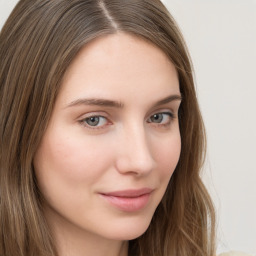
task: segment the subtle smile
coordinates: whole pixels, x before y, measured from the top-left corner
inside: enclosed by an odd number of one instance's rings
[[[100,193],[100,195],[110,203],[119,209],[126,212],[133,212],[141,210],[146,206],[150,198],[151,193],[152,194],[153,190],[149,188],[142,188],[144,189],[134,190],[129,190],[117,191],[106,193]]]

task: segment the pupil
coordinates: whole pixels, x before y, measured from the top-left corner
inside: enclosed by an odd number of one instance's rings
[[[163,117],[161,114],[154,114],[152,120],[153,118],[153,122],[155,122],[160,123],[162,121]]]
[[[159,115],[157,114],[155,114],[154,117],[155,120],[158,120],[159,119]]]
[[[96,126],[99,122],[99,117],[90,117],[87,122],[88,122],[88,124],[92,126]]]

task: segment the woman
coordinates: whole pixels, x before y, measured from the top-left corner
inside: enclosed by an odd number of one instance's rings
[[[205,147],[204,128],[196,97],[190,60],[182,37],[173,19],[159,0],[73,0],[20,0],[1,31],[0,40],[0,132],[1,136],[0,183],[1,195],[0,218],[1,256],[39,255],[43,256],[116,255],[165,256],[169,255],[196,256],[215,256],[215,223],[212,202],[199,176],[204,157]]]

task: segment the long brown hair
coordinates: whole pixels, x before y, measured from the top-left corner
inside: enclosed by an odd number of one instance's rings
[[[152,256],[215,256],[215,225],[214,210],[209,196],[200,178],[200,170],[203,164],[205,148],[205,132],[197,101],[194,85],[191,64],[185,44],[177,25],[163,4],[158,0],[20,0],[2,29],[0,36],[0,191],[0,255],[5,256],[54,256],[58,255],[42,212],[40,192],[37,187],[32,163],[35,152],[47,126],[64,73],[81,48],[95,38],[120,31],[138,36],[158,46],[170,59],[177,69],[181,93],[183,98],[179,112],[179,117],[182,145],[180,159],[163,198],[154,215],[148,230],[141,237],[129,242],[129,255]]]

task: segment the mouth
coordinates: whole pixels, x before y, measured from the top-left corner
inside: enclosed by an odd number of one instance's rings
[[[141,210],[146,207],[153,191],[153,189],[147,188],[142,188],[144,189],[134,190],[127,190],[117,191],[106,193],[100,193],[100,196],[104,198],[108,203],[122,211],[129,212],[135,212]]]

